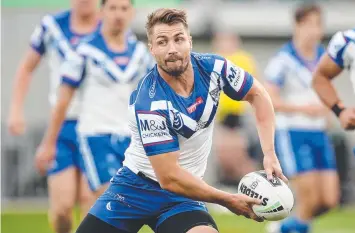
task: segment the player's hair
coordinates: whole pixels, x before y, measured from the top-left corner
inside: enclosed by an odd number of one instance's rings
[[[108,0],[101,0],[101,6],[105,5],[107,1]],[[131,4],[133,5],[134,4],[134,0],[130,0]]]
[[[147,23],[146,24],[146,29],[148,38],[150,41],[150,36],[152,32],[153,27],[158,24],[165,24],[172,25],[180,23],[182,23],[185,28],[188,29],[187,16],[185,11],[183,10],[176,9],[172,8],[160,8],[148,15]]]
[[[317,13],[321,15],[322,14],[322,10],[320,6],[315,3],[307,3],[303,4],[297,8],[294,14],[294,19],[296,23],[299,23],[303,21],[309,14],[313,13]]]

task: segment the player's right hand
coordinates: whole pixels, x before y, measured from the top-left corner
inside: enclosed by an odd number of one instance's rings
[[[226,202],[224,206],[237,215],[242,215],[246,217],[246,218],[250,218],[254,220],[259,222],[263,222],[263,219],[259,217],[253,212],[252,207],[254,205],[259,205],[261,204],[261,200],[252,198],[246,195],[242,194],[231,194],[230,198]]]
[[[355,108],[346,108],[340,113],[339,117],[341,125],[344,129],[349,130],[354,130],[355,128]]]
[[[35,159],[35,166],[38,171],[41,175],[45,175],[52,164],[52,160],[53,161],[55,156],[56,148],[55,144],[47,143],[42,142],[38,148],[36,152]]]
[[[11,134],[16,136],[23,135],[25,131],[26,127],[25,119],[23,114],[19,113],[11,112],[8,119],[8,129],[10,133]]]

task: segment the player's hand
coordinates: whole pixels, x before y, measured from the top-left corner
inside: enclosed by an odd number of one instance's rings
[[[302,111],[303,113],[312,117],[316,117],[325,116],[328,112],[329,110],[325,107],[321,105],[311,104],[313,105],[309,105],[302,107]]]
[[[224,206],[230,210],[232,212],[237,215],[242,215],[246,217],[246,218],[250,218],[254,220],[259,222],[263,222],[263,218],[259,217],[253,212],[252,207],[254,205],[260,205],[262,201],[258,199],[255,199],[243,194],[231,194],[229,198],[226,202]]]
[[[274,175],[278,177],[284,181],[286,183],[288,183],[288,180],[283,173],[278,159],[275,152],[272,152],[272,153],[264,155],[263,164],[268,179],[271,180],[273,179],[273,175]]]
[[[55,156],[56,148],[55,144],[51,143],[46,143],[42,142],[40,146],[38,148],[36,152],[35,159],[35,164],[36,168],[41,175],[45,175],[50,166],[51,166],[52,162],[53,161]]]
[[[342,127],[347,130],[354,130],[355,128],[355,108],[346,108],[340,113],[339,117],[341,124]]]
[[[26,127],[26,125],[23,113],[15,112],[11,112],[8,119],[8,129],[10,133],[11,134],[16,136],[23,135],[25,131]]]

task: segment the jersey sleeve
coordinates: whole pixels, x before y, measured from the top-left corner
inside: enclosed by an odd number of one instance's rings
[[[74,88],[78,88],[82,82],[86,74],[86,60],[85,56],[75,53],[71,53],[73,54],[68,55],[66,59],[62,64],[60,68],[60,71],[62,79],[62,83],[66,85],[68,85]]]
[[[242,100],[244,97],[248,92],[252,86],[253,82],[253,77],[247,72],[241,68],[236,66],[230,61],[226,59],[222,70],[223,90],[225,94],[229,97],[234,100]]]
[[[136,110],[136,120],[141,140],[143,146],[147,156],[151,156],[159,154],[171,152],[179,150],[179,144],[177,135],[172,128],[171,124],[169,121],[169,117],[161,111],[144,111]]]
[[[46,50],[46,43],[47,37],[49,32],[47,27],[46,27],[44,23],[44,19],[42,19],[41,23],[38,25],[37,25],[32,34],[30,40],[30,45],[38,54],[43,55],[45,54]]]
[[[342,68],[346,65],[346,61],[344,58],[344,51],[347,45],[347,42],[342,32],[339,32],[335,34],[330,41],[328,46],[327,51],[328,54],[337,65]]]
[[[280,54],[272,58],[267,65],[264,74],[265,80],[270,83],[278,86],[279,87],[283,87],[285,80],[286,74],[285,76],[286,71],[286,67],[284,61]]]

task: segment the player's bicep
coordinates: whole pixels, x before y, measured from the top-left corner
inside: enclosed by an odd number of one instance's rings
[[[149,156],[149,160],[160,183],[164,183],[165,180],[169,180],[171,178],[169,174],[173,174],[175,170],[179,168],[178,159],[179,155],[179,151],[174,151],[172,152],[165,153],[161,154],[158,154],[154,156]]]
[[[334,61],[329,54],[324,54],[320,60],[314,73],[315,80],[318,77],[325,77],[331,80],[342,72],[342,68]]]
[[[269,94],[268,93],[264,87],[258,80],[254,80],[253,84],[248,92],[243,99],[244,100],[250,102],[248,103],[252,103],[256,96],[261,96],[267,98],[269,98]]]
[[[37,53],[37,52],[32,49],[29,49],[24,58],[21,64],[20,68],[24,70],[29,73],[32,73],[36,68],[40,62],[41,60],[41,55]]]
[[[239,67],[235,66],[231,61],[226,60],[224,66],[222,70],[223,90],[225,94],[229,97],[234,100],[242,100],[244,97],[248,92],[252,86],[253,84],[254,78],[247,72]]]
[[[142,111],[136,110],[136,121],[142,144],[144,149],[147,156],[154,156],[160,154],[172,152],[179,150],[179,144],[177,135],[172,128],[168,118],[164,112],[152,111]]]

